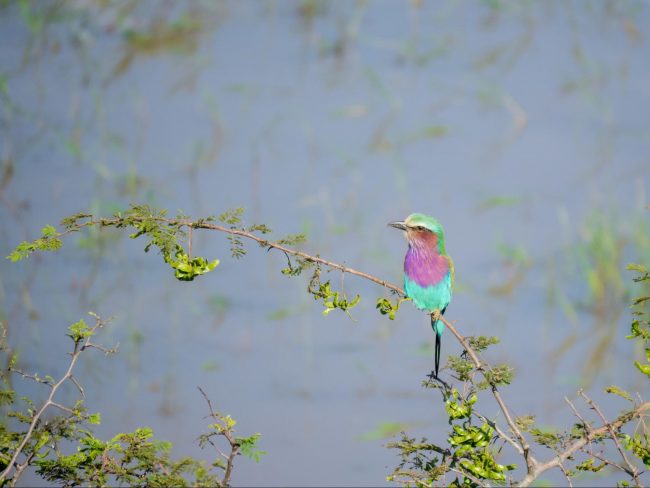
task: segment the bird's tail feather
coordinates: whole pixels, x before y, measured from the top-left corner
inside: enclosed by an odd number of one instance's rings
[[[437,333],[436,334],[435,355],[435,377],[438,378],[439,364],[440,360],[441,340],[441,335]]]
[[[441,341],[442,333],[444,329],[444,324],[439,320],[434,320],[432,316],[431,324],[436,336],[435,345],[435,376],[437,379],[438,375],[441,349]]]

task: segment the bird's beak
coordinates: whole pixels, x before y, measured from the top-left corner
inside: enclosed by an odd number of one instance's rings
[[[407,227],[404,222],[399,221],[397,222],[392,222],[387,225],[395,228],[398,229],[405,231],[407,230]]]

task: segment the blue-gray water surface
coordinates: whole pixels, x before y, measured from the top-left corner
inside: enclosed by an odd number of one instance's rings
[[[446,316],[466,335],[498,335],[502,341],[485,355],[490,363],[507,362],[515,368],[515,381],[502,391],[516,415],[533,414],[543,426],[569,425],[575,420],[563,399],[583,385],[611,416],[626,406],[600,392],[612,382],[636,391],[644,387],[630,363],[635,350],[628,340],[630,281],[625,264],[650,257],[645,194],[650,172],[648,6],[642,2],[310,2],[26,2],[1,6],[0,81],[1,126],[0,250],[3,257],[21,240],[35,238],[42,227],[80,210],[106,215],[140,202],[201,217],[244,206],[246,223],[267,223],[276,238],[300,231],[309,235],[302,249],[400,284],[405,241],[388,223],[416,211],[434,215],[445,225],[447,250],[455,260],[458,286]],[[236,460],[234,485],[382,485],[399,460],[380,430],[391,422],[411,433],[444,442],[449,425],[437,392],[420,387],[432,366],[432,334],[426,317],[406,303],[393,322],[375,311],[376,298],[390,294],[368,281],[334,272],[327,275],[335,288],[362,299],[349,318],[339,311],[323,317],[321,305],[306,292],[308,276],[290,278],[281,274],[286,256],[246,242],[247,256],[232,260],[226,236],[202,231],[193,241],[194,252],[222,262],[214,271],[189,283],[177,281],[160,256],[116,231],[66,237],[62,250],[1,265],[0,307],[11,345],[20,352],[23,369],[57,376],[67,365],[65,327],[91,311],[115,318],[99,338],[106,346],[120,342],[120,353],[108,359],[89,350],[78,370],[90,410],[103,412],[98,434],[106,438],[145,424],[174,444],[173,455],[210,456],[195,443],[206,426],[207,407],[196,386],[202,386],[218,410],[236,417],[239,436],[261,432],[262,461]],[[483,394],[484,414],[503,420],[488,394]],[[449,333],[443,340],[443,355],[461,352]],[[579,483],[608,485],[618,477],[583,477]],[[18,382],[20,393],[36,394],[37,386]],[[563,484],[562,473],[547,473],[546,481]],[[615,304],[602,314],[597,306],[604,298]],[[73,403],[78,392],[69,388],[63,396]],[[522,462],[505,453],[504,462]]]

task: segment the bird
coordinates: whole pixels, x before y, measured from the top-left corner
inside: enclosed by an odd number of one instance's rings
[[[403,231],[408,243],[408,248],[404,261],[404,289],[406,297],[412,300],[416,308],[429,312],[431,319],[431,326],[436,336],[435,349],[435,368],[434,377],[438,378],[440,358],[441,339],[444,328],[443,322],[439,319],[445,312],[451,300],[454,281],[454,265],[452,259],[446,252],[444,234],[441,224],[435,218],[419,213],[413,213],[403,221],[392,222],[387,225]]]

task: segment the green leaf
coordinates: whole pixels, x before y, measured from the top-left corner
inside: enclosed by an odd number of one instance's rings
[[[257,462],[259,462],[262,455],[266,454],[266,452],[258,449],[257,447],[257,443],[261,435],[259,432],[248,437],[243,438],[241,437],[237,437],[236,440],[240,447],[241,453],[245,456]]]
[[[307,238],[305,234],[301,233],[294,234],[290,234],[276,242],[281,245],[290,246],[294,246],[306,242]]]
[[[217,217],[219,221],[223,222],[232,226],[240,223],[245,210],[243,207],[237,207],[239,208],[230,209],[225,212],[221,214]]]
[[[626,267],[626,269],[632,271],[636,271],[640,273],[645,273],[649,272],[648,268],[647,268],[643,265],[635,263],[629,263]]]
[[[68,328],[69,334],[67,334],[75,343],[79,342],[93,335],[93,332],[85,322],[83,319],[82,319],[77,322],[72,324]]]
[[[644,374],[649,377],[650,377],[650,364],[642,364],[637,361],[634,362],[634,363],[637,368]]]
[[[45,225],[47,226],[43,227],[41,232],[43,237],[53,237],[57,235],[57,231],[55,227],[51,225]]]
[[[612,385],[606,388],[605,387],[605,392],[617,395],[629,401],[633,401],[633,397],[627,392],[621,389],[617,386],[616,385]]]
[[[88,423],[92,424],[93,425],[100,425],[101,423],[101,413],[100,414],[99,412],[88,415],[87,419]]]
[[[60,249],[62,242],[60,236],[55,227],[48,225],[42,229],[41,237],[31,242],[23,241],[5,258],[13,262],[19,261],[28,257],[35,251],[54,251]]]

